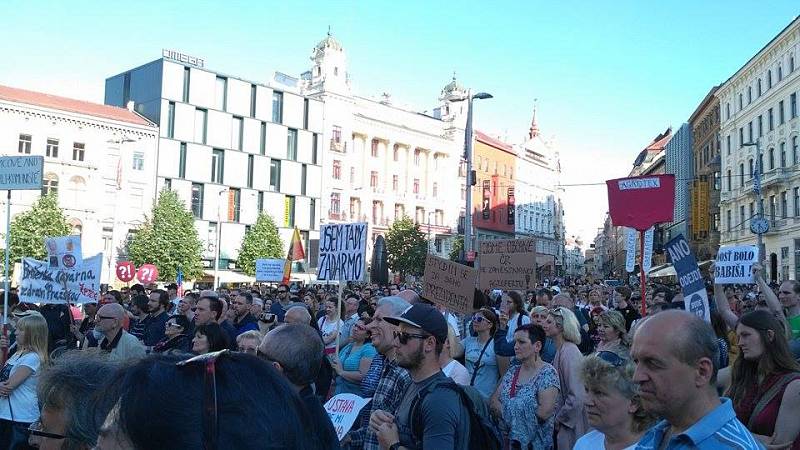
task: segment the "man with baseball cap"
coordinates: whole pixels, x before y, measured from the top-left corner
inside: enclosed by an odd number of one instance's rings
[[[438,365],[439,357],[448,335],[448,327],[445,318],[435,307],[422,303],[416,303],[398,317],[384,317],[385,322],[399,326],[399,331],[395,333],[396,358],[399,366],[407,369],[412,381],[401,402],[396,416],[382,410],[374,411],[370,419],[370,426],[376,433],[382,448],[393,450],[404,449],[413,450],[417,449],[460,450],[469,448],[470,416],[457,391],[439,386],[450,381]],[[412,427],[412,409],[417,411],[417,420],[422,421],[421,427]],[[423,398],[420,405],[414,405],[421,393]]]

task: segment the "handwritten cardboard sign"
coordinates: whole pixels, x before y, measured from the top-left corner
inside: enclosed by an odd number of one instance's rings
[[[68,236],[52,237],[45,238],[45,245],[48,255],[48,264],[53,268],[73,269],[82,265],[81,236],[73,235]]]
[[[428,299],[454,312],[468,314],[472,312],[474,293],[477,281],[478,273],[476,269],[428,254],[425,263],[423,295]]]
[[[758,262],[759,258],[758,246],[744,245],[739,246],[728,246],[720,247],[714,267],[714,281],[718,284],[749,284],[754,283],[754,279],[752,271],[752,266]]]
[[[317,279],[321,281],[362,281],[365,275],[366,257],[367,223],[347,223],[343,224],[332,224],[322,225],[320,230],[319,257],[317,271]]]
[[[334,396],[325,403],[324,407],[330,418],[339,439],[341,441],[353,425],[360,412],[371,400],[371,398],[362,398],[354,394],[345,393]]]
[[[685,238],[681,234],[667,243],[665,247],[666,252],[677,273],[684,298],[686,310],[698,316],[708,322],[710,322],[710,312],[708,298],[703,278],[696,261]]]
[[[284,270],[285,260],[281,259],[256,259],[255,264],[255,277],[257,282],[278,282],[282,281],[284,274]]]
[[[511,240],[496,240],[484,241],[480,243],[479,263],[479,289],[484,290],[489,289],[516,290],[524,290],[535,289],[536,281],[536,239],[513,239]]]
[[[103,258],[101,253],[90,258],[83,259],[82,264],[71,269],[50,268],[49,262],[40,261],[30,258],[23,258],[22,269],[22,277],[19,292],[20,301],[29,303],[62,304],[66,301],[76,304],[98,302],[100,294],[101,271]]]

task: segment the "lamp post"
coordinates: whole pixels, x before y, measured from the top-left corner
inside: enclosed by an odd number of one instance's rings
[[[119,152],[119,157],[117,167],[117,188],[114,194],[115,199],[113,209],[113,218],[110,240],[111,238],[111,249],[108,256],[108,262],[109,286],[113,284],[115,279],[113,275],[115,272],[113,268],[113,263],[117,256],[115,250],[116,244],[117,214],[119,203],[119,192],[122,188],[122,172],[123,144],[137,141],[123,134],[122,136],[107,140],[106,143],[111,144],[116,144]]]
[[[760,143],[760,138],[754,142],[742,143],[742,146],[752,146],[756,147],[756,166],[754,174],[753,192],[756,196],[758,207],[758,216],[755,220],[751,217],[751,229],[757,236],[757,244],[759,252],[759,260],[762,261],[765,256],[765,250],[763,247],[763,234],[768,231],[769,226],[769,222],[765,220],[764,215],[763,195],[761,187],[761,179],[763,171],[762,162],[762,157]]]
[[[222,217],[221,212],[221,198],[222,194],[229,192],[229,188],[225,188],[218,193],[219,198],[217,207],[218,217],[216,235],[215,255],[214,272],[214,276],[213,289],[216,291],[219,285],[219,280],[218,273],[219,269],[220,249]]]
[[[467,254],[473,250],[472,233],[472,188],[474,180],[472,173],[472,164],[473,142],[474,138],[473,133],[473,99],[489,99],[494,97],[490,94],[482,92],[473,95],[471,90],[468,90],[467,96],[452,101],[468,101],[467,118],[465,132],[465,149],[464,158],[466,161],[466,198],[465,213],[464,236],[464,245],[465,259]]]

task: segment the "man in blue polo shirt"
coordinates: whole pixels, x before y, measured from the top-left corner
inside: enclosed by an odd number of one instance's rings
[[[716,386],[717,369],[715,365],[717,348],[716,337],[710,325],[691,313],[678,310],[669,310],[649,317],[639,326],[634,337],[631,354],[637,366],[633,378],[640,386],[640,395],[643,407],[664,419],[645,434],[637,446],[636,450],[729,449],[754,450],[764,448],[736,417],[730,399],[718,397]]]

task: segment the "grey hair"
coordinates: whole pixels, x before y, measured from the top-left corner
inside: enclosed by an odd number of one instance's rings
[[[322,362],[324,345],[318,331],[306,324],[285,324],[269,332],[264,339],[261,345],[261,351],[270,359],[279,363],[283,369],[283,373],[292,385],[304,387],[311,384],[317,378]]]
[[[236,337],[236,342],[239,346],[243,340],[247,339],[251,339],[255,340],[260,343],[263,337],[263,336],[259,331],[253,330],[248,331],[241,334]]]
[[[398,296],[388,296],[380,299],[377,303],[377,307],[381,307],[387,304],[390,309],[389,315],[392,316],[398,317],[409,308],[411,307],[411,303],[404,299]]]
[[[93,399],[105,382],[110,379],[121,365],[109,359],[108,355],[94,352],[78,351],[69,351],[53,361],[53,364],[43,369],[38,379],[37,394],[40,409],[45,408],[61,411],[66,419],[65,434],[68,436],[62,448],[69,450],[95,446],[98,436],[98,427],[94,414]]]
[[[681,328],[681,333],[676,334],[674,353],[677,358],[684,363],[694,367],[698,360],[704,357],[710,359],[713,367],[710,381],[712,385],[715,383],[719,369],[718,362],[718,356],[719,348],[716,335],[712,327],[698,316],[686,311],[671,311],[660,314],[674,314],[682,316],[686,323]]]
[[[285,314],[292,310],[299,309],[303,311],[307,323],[310,323],[312,319],[311,313],[310,313],[308,308],[305,304],[301,303],[293,303],[291,304],[293,305],[286,309]]]

